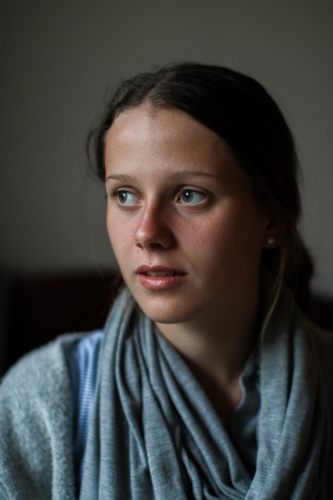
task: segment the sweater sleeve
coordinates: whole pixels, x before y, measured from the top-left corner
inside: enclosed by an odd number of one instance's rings
[[[67,335],[25,356],[10,370],[3,380],[0,389],[0,498],[4,500],[49,500],[74,500],[75,496],[74,487],[72,445],[72,410],[69,374],[64,353],[66,346],[77,340],[78,336]]]

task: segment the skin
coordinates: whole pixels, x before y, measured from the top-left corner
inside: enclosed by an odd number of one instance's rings
[[[107,135],[105,152],[106,186],[108,199],[107,224],[109,237],[125,281],[142,310],[154,321],[160,331],[182,355],[205,390],[221,419],[225,423],[231,410],[240,402],[242,395],[238,380],[254,342],[259,302],[259,277],[260,259],[263,247],[269,247],[268,238],[273,236],[277,245],[278,234],[268,215],[257,202],[246,174],[238,165],[223,140],[187,114],[175,109],[153,108],[146,104],[122,113],[114,122]],[[136,270],[141,265],[160,265],[184,272],[181,283],[165,290],[151,290],[142,285]]]

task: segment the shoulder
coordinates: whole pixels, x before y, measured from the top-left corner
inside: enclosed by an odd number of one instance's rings
[[[61,336],[47,345],[35,350],[21,358],[8,372],[1,381],[0,392],[0,399],[2,404],[10,402],[16,407],[27,406],[31,409],[30,398],[41,400],[48,399],[55,389],[69,387],[69,374],[66,359],[66,348],[76,343],[81,336],[76,334]]]
[[[0,493],[1,498],[19,498],[23,491],[29,492],[30,496],[26,493],[28,498],[47,498],[51,493],[56,477],[63,495],[58,498],[72,498],[66,494],[72,488],[69,472],[72,466],[71,447],[71,393],[70,378],[65,355],[66,347],[75,344],[81,335],[65,335],[45,346],[23,357],[5,376],[0,387]]]

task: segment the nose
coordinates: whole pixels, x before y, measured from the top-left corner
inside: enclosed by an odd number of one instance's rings
[[[166,214],[162,207],[152,203],[151,206],[143,207],[135,233],[134,237],[135,239],[135,243],[138,248],[150,250],[161,250],[170,248],[173,245],[175,238]]]

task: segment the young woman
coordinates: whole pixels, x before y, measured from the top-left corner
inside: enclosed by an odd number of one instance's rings
[[[65,336],[20,361],[9,373],[1,386],[0,429],[0,497],[6,499],[120,499],[146,500],[217,499],[332,499],[333,338],[305,321],[294,302],[306,255],[296,228],[300,212],[296,154],[291,133],[277,105],[257,81],[226,68],[194,64],[178,64],[123,82],[109,105],[100,127],[95,132],[96,171],[107,188],[107,229],[126,286],[115,302],[103,332]]]

